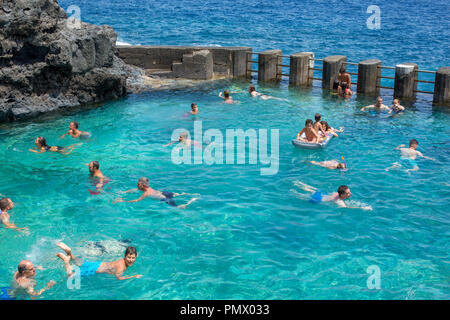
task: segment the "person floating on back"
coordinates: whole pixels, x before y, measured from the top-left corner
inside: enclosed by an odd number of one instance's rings
[[[297,140],[299,140],[303,142],[312,143],[318,143],[324,139],[320,137],[319,137],[318,133],[314,130],[313,126],[313,122],[311,119],[307,119],[305,123],[305,127],[297,134]]]
[[[308,200],[312,203],[332,202],[343,208],[353,208],[367,210],[372,210],[372,206],[350,206],[343,201],[351,197],[351,193],[349,187],[345,185],[341,185],[336,192],[329,194],[323,194],[320,190],[297,180],[294,184],[299,187],[303,190],[307,192],[311,193]],[[297,193],[299,195],[303,198],[305,198],[305,195]]]
[[[66,273],[68,277],[70,277],[75,274],[71,262],[73,262],[76,266],[80,267],[80,276],[85,277],[94,275],[97,273],[101,273],[115,275],[117,280],[125,280],[133,278],[139,278],[143,275],[123,276],[122,275],[125,271],[134,264],[137,257],[137,251],[135,247],[127,247],[124,257],[114,262],[101,262],[83,261],[73,255],[71,248],[59,241],[56,245],[61,248],[65,253],[57,253],[56,256],[60,258],[64,263]]]
[[[40,136],[35,139],[35,143],[37,150],[31,149],[29,149],[29,151],[37,153],[42,153],[47,151],[56,152],[63,154],[69,154],[73,151],[75,144],[68,147],[52,146],[47,145],[46,140],[44,137]]]
[[[133,189],[122,192],[125,193],[134,192],[139,190],[143,192],[140,198],[135,200],[131,200],[127,201],[122,198],[117,199],[112,203],[123,202],[137,202],[142,200],[146,198],[150,198],[158,200],[165,202],[169,205],[175,207],[183,209],[193,202],[197,200],[197,198],[193,198],[183,205],[177,205],[173,198],[178,196],[189,195],[186,193],[175,193],[164,191],[160,191],[152,189],[149,185],[149,178],[141,177],[138,181],[137,185],[137,189]]]
[[[416,150],[419,144],[416,139],[412,139],[409,143],[409,147],[406,149],[404,143],[398,146],[393,150],[400,150],[401,154],[400,162],[394,162],[392,166],[385,169],[386,171],[403,167],[406,168],[405,172],[418,171],[419,167],[416,161],[417,156],[419,156],[429,160],[435,161],[435,159],[430,157],[425,156],[420,152]]]
[[[36,269],[43,270],[41,266],[35,267],[31,261],[27,260],[22,260],[18,266],[18,271],[14,275],[12,283],[10,292],[8,292],[9,296],[14,298],[19,297],[25,295],[29,295],[33,300],[35,296],[40,296],[44,292],[48,290],[54,286],[56,282],[52,280],[47,283],[46,287],[38,291],[35,290],[37,283],[35,279],[36,273]]]
[[[14,229],[20,232],[28,231],[28,228],[24,227],[19,227],[14,224],[10,222],[10,216],[8,212],[10,210],[14,208],[14,204],[10,198],[4,198],[0,199],[0,222],[8,229]]]
[[[74,138],[87,139],[92,135],[88,132],[78,130],[79,125],[78,122],[73,121],[73,122],[70,123],[68,132],[67,133],[62,135],[60,138],[64,138],[66,134],[67,134],[73,137]]]
[[[380,97],[378,97],[376,103],[372,105],[366,106],[361,108],[361,111],[365,111],[367,109],[372,109],[377,112],[390,111],[391,109],[387,106],[383,104],[383,99]]]
[[[401,105],[399,99],[395,99],[394,98],[393,103],[391,110],[388,112],[389,114],[393,112],[396,113],[404,112],[405,111],[405,107]]]

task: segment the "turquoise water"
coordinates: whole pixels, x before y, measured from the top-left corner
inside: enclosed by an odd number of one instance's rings
[[[30,227],[30,235],[0,228],[0,286],[8,284],[19,261],[25,257],[47,269],[38,273],[39,288],[50,279],[57,281],[56,287],[44,294],[44,299],[446,299],[450,298],[449,279],[449,231],[448,217],[450,165],[449,113],[433,111],[426,100],[420,99],[402,115],[388,118],[363,114],[358,108],[371,102],[360,97],[344,101],[325,95],[317,85],[310,90],[291,90],[283,83],[278,87],[258,86],[259,90],[290,101],[255,100],[240,92],[233,96],[242,103],[234,105],[223,104],[216,94],[224,88],[247,89],[248,83],[222,81],[192,89],[131,95],[124,99],[88,109],[45,116],[31,122],[0,125],[0,147],[1,151],[0,193],[9,196],[17,205],[12,212],[12,219],[17,225]],[[164,148],[174,129],[183,128],[193,131],[194,119],[184,116],[193,101],[198,103],[200,112],[196,119],[202,121],[204,130],[214,128],[224,133],[227,128],[279,129],[279,172],[272,176],[260,176],[260,169],[267,165],[176,165],[171,162],[171,148]],[[144,274],[144,278],[121,281],[105,274],[82,279],[81,290],[68,290],[62,264],[55,256],[57,240],[66,242],[78,254],[93,260],[111,261],[120,257],[127,244],[136,245],[139,254],[136,263],[125,275]],[[200,199],[184,210],[173,208],[161,202],[148,199],[137,203],[111,203],[121,191],[134,188],[140,176],[147,176],[154,188],[167,191],[200,193]],[[318,111],[334,127],[344,126],[346,130],[323,150],[310,151],[294,148],[290,141],[302,127],[306,118],[312,117]],[[298,197],[295,181],[301,181],[331,193],[342,183],[351,187],[353,203],[371,205],[375,210],[341,209],[331,204],[313,204]],[[39,134],[45,136],[50,145],[68,145],[77,141],[70,138],[58,139],[72,120],[78,121],[81,129],[92,133],[93,137],[67,156],[52,153],[36,154],[27,151]],[[385,171],[400,155],[392,149],[412,138],[419,140],[419,150],[437,161],[418,160],[420,170],[409,175],[403,171]],[[98,159],[104,174],[113,179],[104,195],[90,196],[88,170],[83,164]],[[344,173],[306,164],[304,160],[330,160],[345,157],[350,170]],[[368,290],[366,269],[373,264],[381,269],[381,290]],[[392,98],[388,91],[384,96],[389,104]],[[105,247],[101,251],[94,241]],[[181,204],[190,197],[176,201]],[[138,198],[133,193],[127,199]]]

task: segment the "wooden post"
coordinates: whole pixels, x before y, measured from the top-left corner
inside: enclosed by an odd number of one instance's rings
[[[281,74],[282,50],[267,50],[259,53],[258,66],[258,81],[277,81],[281,80]]]
[[[365,94],[375,94],[373,95],[379,94],[380,88],[379,89],[380,83],[381,69],[378,67],[381,66],[381,61],[376,59],[370,59],[359,62],[358,67],[357,92]]]
[[[435,81],[434,94],[433,103],[440,105],[450,106],[450,67],[441,67],[436,73],[435,77]]]
[[[310,52],[303,52],[299,53],[295,53],[290,56],[290,68],[289,81],[290,85],[299,86],[312,86],[313,80],[312,78],[314,70],[310,69],[314,67],[314,60],[311,59],[314,58],[314,53]]]
[[[250,78],[252,74],[247,72],[247,69],[251,69],[251,63],[247,62],[247,60],[251,60],[251,56],[252,50],[251,48],[243,48],[241,49],[233,50],[232,53],[232,74],[233,78],[240,78],[244,77],[247,78],[250,74]]]
[[[341,66],[344,61],[347,61],[347,57],[342,55],[334,55],[336,56],[332,56],[326,57],[323,61],[322,84],[322,88],[330,90],[333,88],[333,84],[335,80],[337,80],[339,72]]]
[[[404,63],[402,64],[396,65],[395,70],[394,96],[394,98],[409,99],[414,99],[416,95],[417,85],[416,81],[418,77],[416,70],[418,69],[418,65],[414,63]]]

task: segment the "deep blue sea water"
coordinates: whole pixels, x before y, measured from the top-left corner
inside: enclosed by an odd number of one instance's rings
[[[8,284],[19,261],[25,257],[47,269],[38,273],[39,289],[51,278],[58,283],[43,299],[450,299],[449,247],[450,153],[449,112],[432,109],[429,95],[420,95],[416,103],[405,103],[408,112],[393,118],[360,113],[359,108],[372,102],[369,98],[355,96],[345,102],[322,92],[317,83],[310,89],[290,89],[285,82],[275,86],[256,84],[259,90],[288,101],[250,99],[246,93],[248,82],[220,81],[185,90],[163,91],[134,95],[96,107],[49,115],[28,122],[0,125],[0,194],[10,196],[18,206],[11,212],[15,224],[31,228],[28,235],[0,228],[0,287]],[[113,25],[121,41],[137,44],[249,45],[256,51],[279,48],[288,54],[300,51],[312,51],[320,58],[334,54],[347,54],[350,62],[379,57],[385,66],[403,62],[417,62],[422,69],[434,70],[449,63],[449,5],[447,1],[435,1],[429,4],[417,1],[371,3],[367,1],[161,1],[59,1],[64,9],[73,4],[80,6],[82,21]],[[192,132],[195,120],[201,120],[204,129],[279,129],[279,173],[272,176],[260,176],[261,165],[176,165],[171,160],[171,148],[164,148],[174,129],[184,128]],[[81,290],[68,290],[62,266],[55,256],[57,240],[62,240],[85,258],[106,261],[117,259],[130,242],[138,248],[139,258],[127,274],[144,274],[143,278],[119,282],[106,275],[83,279]],[[124,190],[133,188],[140,176],[148,176],[153,187],[163,190],[200,193],[200,199],[185,210],[178,210],[157,201],[147,200],[137,203],[111,203]],[[290,141],[302,127],[306,118],[311,118],[318,111],[334,127],[344,126],[345,130],[322,151],[297,150]],[[330,193],[343,183],[351,187],[353,204],[371,205],[373,212],[310,203],[298,196],[298,180]],[[51,145],[67,145],[77,141],[58,138],[73,119],[94,136],[68,156],[47,153],[39,155],[28,152],[36,136],[43,135]],[[421,170],[409,174],[401,170],[384,171],[400,156],[393,148],[412,139],[419,139],[419,150],[437,161],[417,160]],[[97,159],[104,173],[112,179],[104,195],[91,196],[87,168],[82,164]],[[344,173],[313,166],[303,161],[337,159],[344,156],[351,170]],[[381,7],[381,30],[366,29],[366,7],[375,3]],[[367,288],[367,268],[374,265],[381,269],[381,290]],[[216,95],[225,88],[231,88],[240,104],[226,106]],[[200,114],[195,118],[183,116],[193,101],[199,104]],[[383,89],[382,96],[390,105],[392,92]],[[137,194],[126,196],[132,200]]]

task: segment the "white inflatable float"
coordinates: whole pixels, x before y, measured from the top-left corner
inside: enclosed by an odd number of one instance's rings
[[[320,143],[311,143],[305,142],[295,139],[292,140],[292,144],[297,147],[307,149],[318,149],[326,147],[333,136],[332,134],[328,134],[324,141]]]

